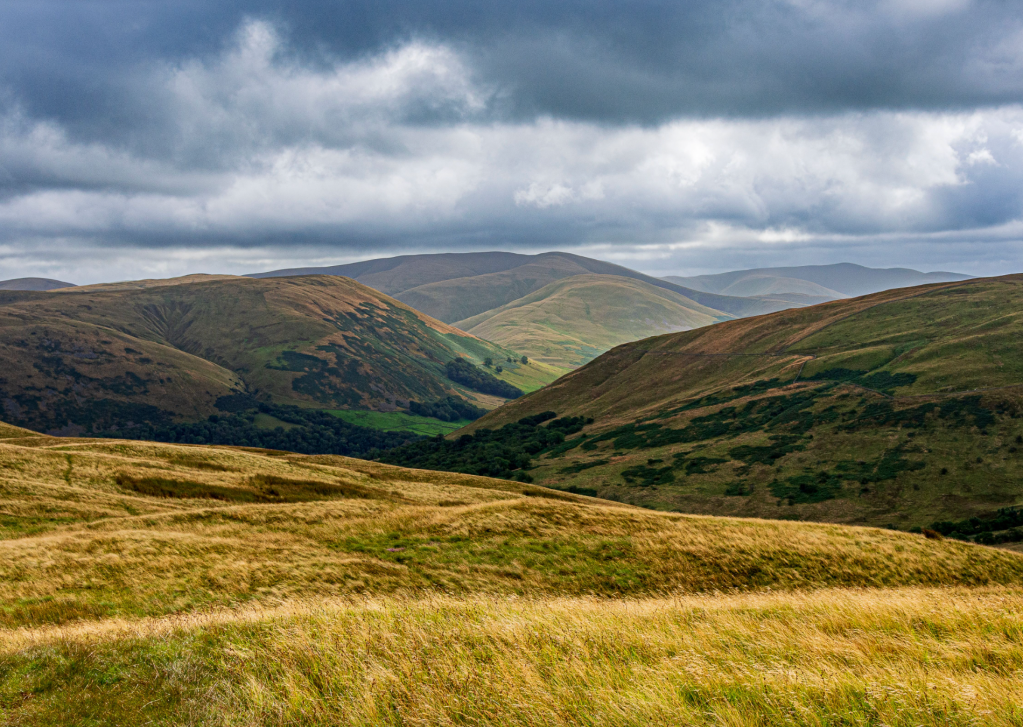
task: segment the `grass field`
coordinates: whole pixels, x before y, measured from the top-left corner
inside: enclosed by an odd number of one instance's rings
[[[469,419],[455,422],[446,422],[433,418],[414,415],[403,412],[383,412],[352,410],[331,410],[329,413],[353,424],[388,431],[407,431],[426,436],[445,435],[469,424]]]
[[[0,426],[0,725],[319,725],[822,724],[917,725],[1018,724],[1023,653],[1023,556],[1008,551],[872,528],[693,516],[644,510],[515,482],[394,467],[352,459],[244,449],[46,437]]]

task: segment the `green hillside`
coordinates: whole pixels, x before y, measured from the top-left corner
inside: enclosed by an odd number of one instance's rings
[[[907,528],[976,517],[991,524],[989,540],[1023,542],[1023,515],[998,516],[998,510],[1023,505],[1023,275],[891,291],[707,327],[622,345],[541,391],[501,408],[467,428],[497,427],[543,411],[595,419],[583,432],[540,458],[529,473],[535,482],[659,508],[691,512],[876,524]],[[977,535],[985,528],[961,524],[950,529]]]
[[[397,410],[407,407],[410,400],[428,404],[454,394],[489,409],[502,401],[449,381],[444,365],[458,356],[480,363],[486,358],[515,361],[500,376],[527,392],[555,378],[557,374],[538,364],[521,366],[518,352],[483,341],[422,314],[370,288],[345,278],[326,276],[256,280],[246,278],[197,276],[185,280],[147,281],[76,288],[49,293],[7,293],[0,301],[0,352],[7,364],[0,380],[0,396],[8,421],[42,431],[59,431],[66,434],[109,432],[140,424],[164,425],[176,421],[194,421],[259,402],[325,409]]]
[[[641,281],[615,276],[589,274],[561,279],[513,302],[474,317],[456,322],[455,326],[481,337],[527,354],[529,358],[566,369],[580,366],[616,345],[663,333],[687,330],[716,323],[729,317],[700,305],[672,291],[652,286]]]

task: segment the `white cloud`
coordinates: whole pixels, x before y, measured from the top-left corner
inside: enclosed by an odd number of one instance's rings
[[[34,120],[15,107],[0,122],[0,163],[7,191],[0,199],[0,259],[5,277],[53,269],[50,256],[81,260],[107,249],[106,274],[125,278],[164,255],[169,270],[253,271],[283,257],[285,265],[379,254],[455,244],[491,248],[493,230],[501,230],[503,245],[588,246],[606,256],[635,261],[702,250],[755,257],[765,248],[875,250],[874,256],[892,252],[893,240],[919,241],[948,231],[1007,251],[1012,239],[982,231],[1010,228],[1023,211],[1023,108],[1008,106],[966,113],[878,112],[803,118],[679,120],[653,127],[613,126],[549,119],[498,123],[485,117],[494,92],[477,83],[465,61],[450,47],[415,40],[375,56],[317,68],[301,66],[289,56],[271,26],[253,21],[242,27],[234,44],[218,56],[155,70],[149,79],[151,98],[167,119],[163,144],[111,146],[77,141],[53,122]],[[272,242],[293,254],[267,253]]]

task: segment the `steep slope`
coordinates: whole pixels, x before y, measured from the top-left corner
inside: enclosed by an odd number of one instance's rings
[[[882,269],[870,268],[850,263],[829,265],[750,269],[718,274],[689,277],[670,276],[663,278],[679,285],[710,293],[735,296],[750,295],[784,295],[788,293],[797,293],[811,296],[837,298],[864,295],[890,289],[915,286],[932,283],[963,281],[972,276],[948,272],[922,273],[916,270],[901,268]]]
[[[242,393],[255,400],[312,407],[393,410],[412,401],[431,402],[454,394],[491,407],[500,401],[452,383],[445,374],[446,363],[461,355],[480,363],[485,357],[518,359],[518,353],[481,340],[424,315],[368,287],[334,275],[263,280],[233,278],[85,287],[54,293],[12,293],[0,300],[0,354],[7,363],[0,386],[0,395],[9,421],[43,431],[104,431],[142,422],[164,423],[174,419],[195,420],[217,413],[220,398]],[[503,377],[512,383],[555,377],[537,365],[524,366],[510,363]]]
[[[20,278],[0,281],[0,290],[17,291],[45,291],[75,287],[74,284],[63,282],[58,280],[39,278]]]
[[[456,327],[526,354],[533,359],[564,368],[577,368],[616,345],[663,333],[687,330],[719,322],[723,316],[676,293],[632,279],[615,276],[590,274],[565,278],[501,307],[456,323]]]
[[[600,495],[685,511],[870,523],[908,527],[979,516],[996,523],[996,509],[1023,504],[1023,275],[890,291],[662,336],[620,346],[543,390],[491,413],[470,428],[495,427],[544,411],[596,419],[583,436],[545,457],[530,475],[543,485],[584,487]],[[996,538],[1023,540],[1023,533],[1006,532]]]
[[[292,275],[321,274],[344,275],[382,291],[442,321],[451,322],[465,319],[504,305],[540,289],[556,280],[581,274],[599,274],[630,278],[680,294],[702,305],[732,316],[756,315],[805,304],[777,296],[756,297],[752,298],[725,296],[693,290],[613,264],[563,252],[550,252],[531,256],[500,252],[400,256],[331,267],[284,270],[251,275],[258,278]]]

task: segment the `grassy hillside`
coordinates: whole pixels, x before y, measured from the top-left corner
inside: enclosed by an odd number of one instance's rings
[[[997,509],[1023,506],[1023,275],[892,291],[652,338],[618,347],[541,391],[492,413],[469,428],[495,427],[544,411],[596,420],[579,436],[540,459],[530,474],[539,484],[579,490],[654,507],[691,512],[876,524],[908,528],[975,517],[996,522]],[[1023,539],[1016,528],[997,536],[1011,542]]]
[[[518,352],[488,343],[426,316],[366,286],[334,275],[262,280],[228,277],[138,282],[70,289],[51,293],[10,293],[0,301],[0,353],[8,364],[0,380],[0,396],[8,421],[43,431],[59,430],[69,434],[106,431],[143,422],[162,425],[174,420],[200,420],[223,409],[224,398],[243,393],[248,399],[309,407],[393,410],[411,400],[430,402],[455,394],[489,408],[501,402],[475,393],[446,379],[444,364],[460,355],[480,363],[485,357],[519,360]],[[530,391],[557,376],[542,367],[509,365],[504,377]]]
[[[764,724],[794,708],[825,723],[883,717],[891,724],[918,724],[926,715],[957,714],[963,723],[991,712],[1003,719],[1020,693],[1015,673],[1023,664],[1020,612],[1023,558],[1010,552],[884,530],[815,524],[708,518],[642,510],[502,480],[411,470],[337,457],[311,457],[253,450],[44,437],[8,426],[0,429],[3,513],[0,517],[0,708],[7,724],[574,724],[603,715],[603,724],[655,723]]]
[[[726,318],[721,313],[704,307],[676,293],[627,278],[604,275],[580,275],[560,280],[508,304],[454,324],[457,327],[526,354],[532,359],[567,369],[580,366],[616,345],[663,333],[687,330],[715,323]]]

